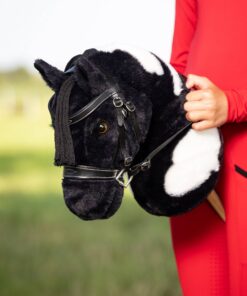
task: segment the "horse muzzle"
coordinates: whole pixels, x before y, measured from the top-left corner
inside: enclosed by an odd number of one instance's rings
[[[112,179],[108,180],[82,179],[70,178],[64,178],[62,182],[63,191],[65,203],[71,212],[83,220],[87,220],[106,219],[114,215],[119,208],[121,204],[123,196],[123,187],[119,185],[116,181]]]

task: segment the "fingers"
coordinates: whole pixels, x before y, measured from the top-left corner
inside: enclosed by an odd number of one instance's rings
[[[192,128],[199,131],[210,128],[215,127],[216,125],[215,121],[212,118],[211,112],[203,110],[201,111],[195,111],[187,112],[185,115],[185,116],[187,120],[192,122]]]
[[[202,110],[198,111],[199,110],[195,111],[192,111],[188,112],[187,111],[185,115],[187,120],[194,122],[205,120],[209,120],[211,119],[211,115],[208,111]]]
[[[201,120],[213,120],[215,116],[215,111],[216,105],[215,107],[216,102],[212,98],[212,91],[209,89],[205,90],[198,90],[188,93],[186,97],[186,101],[184,103],[184,110],[187,112],[186,115],[187,120],[194,122]]]
[[[187,93],[185,97],[186,101],[195,101],[204,99],[208,99],[212,98],[212,90],[210,89],[205,89],[201,90],[193,90],[188,93]]]
[[[215,96],[216,96],[215,92],[216,86],[206,77],[192,74],[187,75],[186,87],[192,90],[186,95],[184,105],[184,110],[187,111],[185,115],[187,119],[192,122],[192,128],[196,130],[202,130],[216,126],[216,105]]]
[[[193,74],[188,74],[186,82],[186,86],[187,88],[191,88],[193,87],[197,89],[206,89],[210,87],[211,86],[211,82],[207,77],[195,75]]]
[[[202,130],[214,127],[214,126],[211,121],[205,120],[198,122],[192,124],[192,128],[199,131],[203,131]]]
[[[191,111],[195,111],[199,110],[197,111],[204,110],[210,110],[212,109],[210,105],[207,101],[203,100],[197,100],[193,101],[193,100],[191,101],[186,101],[184,104],[184,110],[188,112]]]

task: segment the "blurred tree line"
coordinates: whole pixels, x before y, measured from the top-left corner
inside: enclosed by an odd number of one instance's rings
[[[42,104],[47,104],[48,100],[51,95],[51,91],[45,85],[38,74],[34,74],[30,72],[24,68],[18,68],[13,70],[4,72],[0,72],[0,116],[23,116],[32,118],[36,118],[42,116]]]

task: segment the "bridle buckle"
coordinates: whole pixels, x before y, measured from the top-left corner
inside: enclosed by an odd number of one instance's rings
[[[134,159],[130,156],[126,157],[125,156],[124,163],[124,164],[126,167],[131,165],[131,164],[133,160]]]
[[[126,170],[124,169],[122,169],[117,175],[115,178],[115,179],[119,184],[125,188],[127,188],[131,182],[133,178],[133,176],[132,174],[126,182],[125,182],[120,179],[121,178],[123,178],[123,174],[124,174]]]
[[[117,108],[119,108],[123,106],[123,101],[119,96],[115,94],[113,97],[113,105]]]
[[[142,171],[146,171],[147,170],[151,167],[151,163],[150,160],[147,160],[141,164],[140,168]]]
[[[135,111],[135,106],[131,101],[127,101],[125,104],[126,107],[128,111],[133,112]]]

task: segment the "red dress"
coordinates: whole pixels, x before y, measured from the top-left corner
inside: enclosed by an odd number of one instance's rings
[[[176,0],[174,30],[170,63],[177,71],[187,76],[189,73],[207,77],[225,92],[228,102],[228,115],[227,122],[220,128],[222,132],[224,141],[224,156],[219,178],[215,189],[221,198],[226,211],[226,224],[221,220],[206,201],[188,213],[170,218],[172,240],[183,296],[208,296],[212,295],[247,296],[247,290],[247,0]]]

